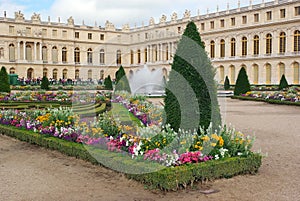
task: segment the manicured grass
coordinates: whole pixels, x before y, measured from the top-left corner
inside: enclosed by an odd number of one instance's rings
[[[231,96],[232,99],[237,99],[242,100],[253,101],[264,102],[272,104],[287,105],[289,105],[300,106],[300,102],[283,101],[279,100],[266,99],[260,98],[256,98],[241,96]]]

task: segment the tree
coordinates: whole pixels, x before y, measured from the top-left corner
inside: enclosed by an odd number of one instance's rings
[[[208,128],[212,122],[212,129],[217,129],[221,124],[221,119],[217,96],[217,86],[214,79],[215,71],[208,57],[199,33],[194,22],[189,22],[178,44],[175,56],[173,61],[172,68],[166,88],[166,96],[164,100],[165,104],[166,119],[166,123],[171,125],[174,130],[177,131],[181,128],[190,130],[199,129],[199,125],[203,128]]]
[[[49,83],[50,85],[48,78],[45,76],[43,76],[41,83],[41,89],[48,90],[49,90]]]
[[[234,91],[234,95],[238,96],[239,95],[247,93],[249,91],[251,91],[250,86],[250,85],[246,71],[244,67],[242,67],[239,72]]]
[[[225,79],[224,84],[224,88],[225,90],[229,90],[230,88],[230,82],[228,76],[226,76]]]
[[[285,89],[283,88],[288,88],[289,86],[284,74],[283,74],[280,80],[279,89],[280,90]]]
[[[10,93],[11,89],[10,91],[10,82],[8,74],[6,71],[6,69],[3,65],[0,72],[0,92],[5,92]]]
[[[115,90],[118,91],[126,91],[130,93],[131,93],[131,91],[128,79],[127,78],[124,68],[122,66],[122,64],[118,70],[115,75],[116,77],[116,85]]]
[[[107,79],[106,77],[104,81],[105,89],[109,90],[113,90],[112,80],[111,79],[110,75],[108,75]]]

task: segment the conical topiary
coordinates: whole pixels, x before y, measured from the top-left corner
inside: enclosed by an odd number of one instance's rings
[[[280,90],[285,89],[283,88],[288,88],[289,86],[284,74],[283,74],[280,80],[279,89]]]
[[[0,72],[0,92],[5,92],[10,93],[11,89],[10,91],[10,82],[8,74],[5,67],[3,65]]]
[[[113,90],[113,88],[112,81],[110,76],[109,74],[107,78],[105,78],[104,83],[105,89],[108,90]]]
[[[116,73],[115,75],[116,77],[116,82],[115,91],[126,91],[130,93],[131,93],[131,90],[128,79],[127,78],[124,68],[123,69],[122,64],[119,69]]]
[[[229,90],[230,88],[230,82],[228,76],[226,76],[225,79],[224,84],[224,88],[225,90]]]
[[[234,95],[236,96],[247,93],[249,91],[251,91],[250,86],[250,85],[246,71],[244,67],[242,67],[239,72],[234,91]]]
[[[212,122],[212,129],[217,129],[221,124],[221,119],[217,97],[217,88],[215,80],[214,82],[215,71],[206,52],[198,30],[194,22],[189,22],[185,30],[183,35],[178,44],[168,82],[166,88],[166,96],[164,100],[165,104],[166,119],[166,123],[171,125],[171,127],[177,132],[179,128],[192,130],[197,129],[201,126],[203,128],[208,128]]]
[[[45,76],[43,76],[41,83],[41,89],[48,90],[49,90],[49,83],[50,85],[48,78]]]

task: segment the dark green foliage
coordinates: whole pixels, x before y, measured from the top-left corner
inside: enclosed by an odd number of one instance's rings
[[[165,107],[166,117],[166,123],[170,124],[172,128],[176,131],[180,128],[192,130],[197,129],[201,126],[207,128],[210,124],[212,122],[213,129],[217,129],[221,123],[221,119],[217,97],[217,88],[214,80],[215,72],[210,60],[207,55],[202,41],[196,26],[193,22],[189,22],[182,37],[178,44],[171,70],[169,80],[166,87]]]
[[[246,71],[244,67],[242,67],[239,72],[235,87],[234,91],[234,95],[236,96],[247,93],[249,91],[251,91],[250,86],[250,85]]]
[[[0,92],[5,92],[10,93],[11,89],[10,91],[10,82],[9,77],[6,71],[6,69],[3,65],[0,72]]]
[[[106,77],[104,81],[105,89],[108,90],[113,90],[113,88],[112,81],[110,76],[109,74],[107,78]]]
[[[229,90],[230,88],[230,82],[228,76],[226,76],[224,83],[224,88],[225,90]]]
[[[42,79],[41,85],[41,89],[48,90],[49,90],[49,85],[50,83],[47,77],[45,75]]]
[[[127,78],[124,68],[123,69],[122,64],[119,69],[116,73],[115,75],[116,77],[116,84],[115,91],[126,91],[130,93],[131,93],[131,90],[128,79]]]
[[[279,89],[280,90],[284,89],[289,87],[289,86],[284,74],[283,74],[280,80]]]

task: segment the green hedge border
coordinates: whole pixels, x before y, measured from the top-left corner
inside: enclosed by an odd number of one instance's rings
[[[252,154],[247,157],[236,157],[215,161],[209,161],[204,163],[192,164],[166,168],[158,164],[145,161],[141,161],[133,160],[129,157],[121,153],[110,152],[110,151],[89,146],[84,146],[81,144],[60,139],[51,136],[39,134],[34,132],[5,125],[0,125],[1,133],[11,137],[47,148],[56,150],[64,154],[85,160],[91,162],[92,164],[103,165],[93,157],[90,154],[91,151],[101,155],[101,160],[104,160],[109,167],[118,167],[117,169],[121,171],[129,168],[132,172],[143,170],[151,173],[135,174],[125,174],[128,178],[137,180],[152,188],[158,188],[162,190],[176,190],[187,187],[187,185],[193,185],[194,182],[208,180],[212,180],[220,178],[228,178],[242,174],[255,174],[261,165],[262,161],[262,156],[258,154]],[[150,171],[159,169],[159,171]]]
[[[300,106],[300,102],[296,102],[284,101],[268,99],[259,98],[255,98],[242,96],[231,96],[231,99],[236,99],[249,101],[264,102],[272,104],[287,105]]]

